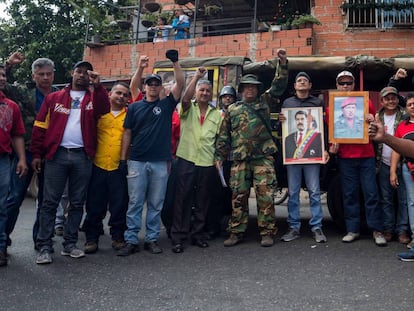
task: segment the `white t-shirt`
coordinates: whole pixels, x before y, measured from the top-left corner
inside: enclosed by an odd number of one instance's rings
[[[394,115],[388,115],[384,114],[384,128],[387,133],[391,135],[394,135],[394,126],[396,117],[396,113],[392,114]],[[382,156],[382,162],[388,165],[389,166],[390,165],[392,149],[387,145],[383,143]]]
[[[70,112],[61,143],[60,146],[67,148],[79,148],[84,146],[82,135],[81,126],[81,104],[84,98],[86,91],[77,91],[71,90],[70,95],[72,99],[71,102],[71,107]]]

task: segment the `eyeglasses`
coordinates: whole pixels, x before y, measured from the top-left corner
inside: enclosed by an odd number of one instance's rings
[[[155,82],[153,83],[147,83],[148,86],[157,87],[161,85],[160,83]]]
[[[343,86],[344,85],[348,85],[349,86],[353,84],[355,82],[351,81],[343,81],[341,82],[337,82],[337,84]]]

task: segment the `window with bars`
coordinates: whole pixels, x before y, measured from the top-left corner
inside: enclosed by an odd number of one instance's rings
[[[397,28],[399,27],[414,28],[414,0],[349,0],[344,2],[341,6],[344,11],[347,15],[348,21],[348,27],[357,28]]]

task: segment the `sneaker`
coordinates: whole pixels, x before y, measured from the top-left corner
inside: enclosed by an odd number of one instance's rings
[[[126,243],[126,245],[117,252],[117,256],[125,257],[140,251],[139,246],[138,244]]]
[[[48,264],[52,263],[52,259],[50,251],[46,249],[45,249],[43,250],[42,250],[36,260],[36,264]]]
[[[64,232],[64,227],[62,226],[59,226],[55,227],[55,235],[58,236],[63,236]]]
[[[113,240],[112,243],[112,247],[113,249],[118,251],[119,250],[126,246],[126,244],[124,240]]]
[[[407,252],[400,253],[397,255],[400,260],[408,262],[414,262],[414,251],[413,249]]]
[[[272,236],[270,235],[266,235],[262,236],[260,245],[263,247],[268,247],[273,246],[274,242],[274,240]]]
[[[231,247],[236,245],[243,241],[243,238],[241,234],[231,233],[228,239],[226,239],[223,243],[224,246],[227,247]]]
[[[408,249],[411,249],[414,245],[414,239],[413,239],[408,243],[406,244],[408,245],[406,245]]]
[[[399,243],[404,244],[408,244],[410,242],[410,238],[407,234],[406,232],[402,232],[398,234],[398,239]]]
[[[150,253],[155,254],[159,254],[163,252],[162,248],[158,246],[158,245],[157,241],[149,241],[144,243],[144,249],[149,251]]]
[[[85,256],[85,254],[83,250],[76,248],[78,247],[74,247],[69,249],[63,248],[62,252],[61,250],[61,255],[64,256],[70,256],[72,258],[81,258]]]
[[[318,229],[313,230],[313,235],[316,242],[317,243],[326,243],[327,241],[327,239],[323,232],[321,228],[316,228]]]
[[[87,255],[88,254],[96,253],[98,249],[98,243],[94,241],[88,241],[90,242],[86,242],[84,246],[84,251]]]
[[[7,256],[6,252],[4,252],[0,251],[0,266],[7,266],[8,260],[7,261]]]
[[[393,239],[393,233],[389,231],[385,231],[383,234],[384,237],[387,242],[391,242]]]
[[[281,240],[285,242],[289,242],[294,240],[300,238],[300,234],[298,230],[293,228],[289,228],[288,232],[284,234],[281,238]]]
[[[374,231],[373,233],[373,237],[376,245],[379,246],[386,246],[387,244],[387,242],[382,233],[378,231]]]
[[[349,232],[342,238],[342,242],[346,243],[350,243],[358,239],[359,239],[360,235],[359,233],[353,232]]]

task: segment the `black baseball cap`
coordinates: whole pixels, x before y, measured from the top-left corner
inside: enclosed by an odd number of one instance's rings
[[[73,70],[77,68],[82,66],[87,68],[88,70],[93,71],[93,67],[92,64],[86,61],[81,61],[77,62],[73,67]]]
[[[151,80],[156,80],[160,82],[161,84],[162,82],[162,78],[157,74],[149,74],[145,77],[144,82],[144,84],[146,84]]]

